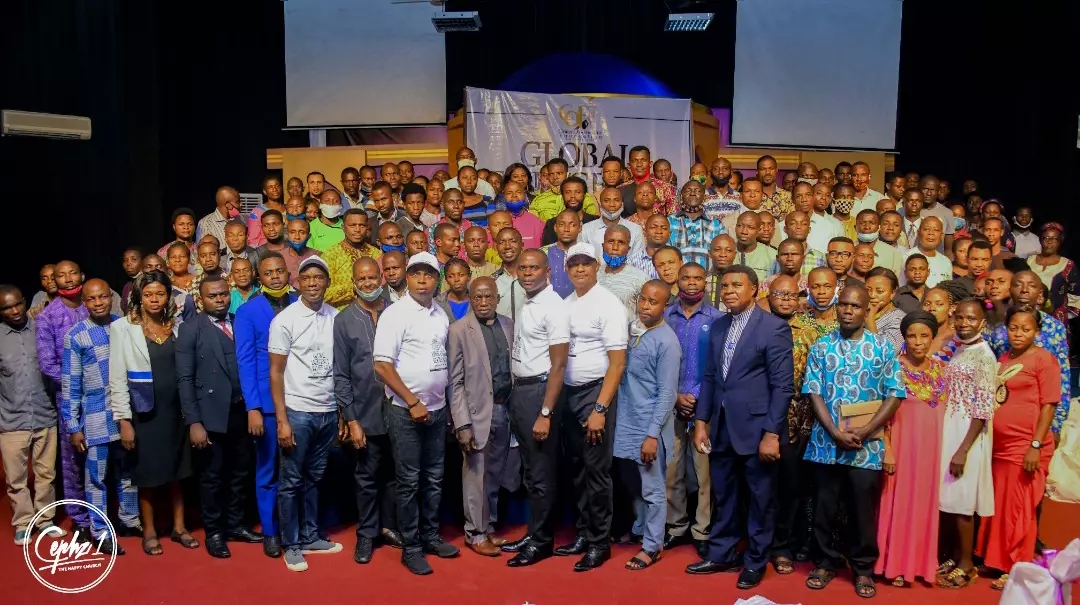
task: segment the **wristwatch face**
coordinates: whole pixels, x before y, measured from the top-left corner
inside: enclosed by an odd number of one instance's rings
[[[547,408],[542,408],[540,413],[542,417],[548,418],[551,414],[551,411]]]
[[[1042,444],[1041,443],[1041,442],[1037,440],[1033,440],[1031,444],[1032,447],[1036,449],[1040,449]]]
[[[606,413],[606,408],[602,405],[598,403],[594,405],[594,409],[597,413],[602,414]]]

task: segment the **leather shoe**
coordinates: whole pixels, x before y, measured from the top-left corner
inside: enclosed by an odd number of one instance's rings
[[[467,546],[476,553],[483,556],[494,557],[500,556],[501,552],[497,546],[489,539],[487,539],[479,543],[472,543],[466,542]]]
[[[101,542],[97,551],[104,554],[111,555],[115,553],[118,556],[125,555],[125,550],[111,537],[107,537]]]
[[[701,559],[706,559],[708,552],[708,545],[707,541],[703,540],[695,540],[695,546],[697,553]]]
[[[227,539],[227,540],[231,542],[258,543],[263,542],[263,535],[254,531],[247,527],[242,527],[229,533]]]
[[[396,549],[404,549],[405,545],[404,539],[399,532],[391,529],[387,529],[382,532],[380,538],[381,542],[386,545]]]
[[[520,539],[515,541],[507,541],[500,547],[503,552],[514,553],[521,552],[528,543],[529,539],[528,534]]]
[[[282,555],[282,549],[279,540],[276,536],[264,536],[263,541],[263,551],[266,556],[272,558],[280,558]]]
[[[572,543],[555,548],[554,554],[558,556],[571,556],[585,553],[588,549],[588,544],[586,539],[584,536],[578,535]]]
[[[756,571],[745,569],[739,574],[736,585],[737,588],[745,590],[754,588],[760,584],[763,578],[765,569],[763,569]]]
[[[231,557],[231,553],[227,545],[226,540],[224,535],[220,533],[216,533],[206,537],[205,546],[209,555],[215,558],[224,559]]]
[[[725,572],[733,572],[739,570],[741,565],[737,563],[725,563],[710,561],[706,559],[698,562],[687,565],[686,569],[686,573],[696,575],[704,575]]]
[[[364,537],[359,537],[354,552],[354,561],[359,564],[366,564],[370,562],[372,558],[373,543],[372,539]]]
[[[553,553],[551,546],[543,547],[537,547],[528,542],[515,556],[508,561],[507,565],[510,567],[523,567],[533,565],[543,560],[551,557]]]
[[[666,534],[663,546],[663,550],[669,550],[681,545],[688,544],[690,541],[689,535],[685,534],[677,536]]]
[[[496,547],[500,548],[510,543],[509,539],[498,537],[489,537],[490,542]]]
[[[80,543],[93,543],[94,541],[89,526],[82,526],[72,525],[72,533],[77,534],[76,541]]]
[[[581,572],[586,571],[600,567],[606,561],[611,558],[611,551],[609,547],[589,546],[584,556],[576,563],[573,568],[575,572]]]

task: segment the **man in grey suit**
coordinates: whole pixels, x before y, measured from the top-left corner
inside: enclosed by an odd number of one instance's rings
[[[248,430],[247,413],[241,390],[233,333],[232,318],[228,312],[231,300],[229,283],[220,276],[207,276],[200,285],[199,292],[204,311],[180,326],[175,352],[179,396],[196,462],[201,470],[199,477],[202,517],[206,530],[206,550],[213,558],[231,557],[226,541],[261,543],[263,537],[244,524],[245,500],[251,477],[253,446]]]
[[[512,388],[511,353],[513,349],[514,327],[511,319],[496,313],[499,289],[491,277],[481,277],[473,281],[470,293],[470,311],[460,320],[450,326],[448,337],[451,395],[451,410],[455,434],[464,456],[462,472],[466,541],[467,546],[480,555],[497,557],[505,540],[491,538],[491,516],[497,505],[497,498],[505,465],[510,454],[510,430],[507,406]]]

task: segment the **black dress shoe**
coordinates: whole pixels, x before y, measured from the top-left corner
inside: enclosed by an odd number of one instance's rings
[[[678,536],[667,534],[664,541],[663,548],[665,550],[669,550],[682,545],[689,543],[690,541],[688,534],[685,534]]]
[[[392,529],[388,529],[383,532],[380,537],[381,542],[386,545],[396,549],[404,549],[405,545],[404,539],[400,533]]]
[[[72,533],[77,533],[76,541],[82,543],[93,543],[94,541],[89,527],[73,525],[72,528]]]
[[[101,543],[97,551],[109,555],[116,554],[114,555],[120,556],[125,554],[124,549],[110,537],[106,537]]]
[[[741,565],[737,563],[725,563],[710,561],[706,559],[695,563],[689,564],[686,568],[687,574],[702,575],[725,572],[733,572],[740,569]]]
[[[141,526],[128,526],[120,525],[116,528],[118,537],[143,537],[143,530]]]
[[[215,558],[224,559],[231,557],[231,553],[228,547],[225,536],[220,533],[217,533],[206,536],[205,546],[209,555]]]
[[[558,547],[554,549],[554,554],[560,556],[571,556],[585,553],[588,549],[588,544],[586,539],[584,536],[578,535],[572,543]]]
[[[230,532],[227,537],[227,541],[233,542],[258,543],[263,541],[263,535],[254,531],[247,527],[243,527]]]
[[[707,541],[703,540],[696,540],[695,545],[696,551],[700,558],[707,559],[708,547]]]
[[[529,536],[527,535],[522,538],[513,542],[509,542],[501,547],[501,551],[509,553],[516,553],[521,552],[524,547],[529,543]]]
[[[515,556],[508,561],[507,565],[510,567],[523,567],[533,565],[545,559],[550,558],[553,554],[551,546],[541,547],[537,547],[530,543],[526,543]]]
[[[763,578],[765,571],[764,567],[761,570],[755,571],[749,569],[745,569],[739,574],[736,585],[737,588],[745,590],[754,588],[760,584]]]
[[[358,538],[353,557],[355,562],[359,564],[366,564],[370,562],[372,558],[373,543],[372,539],[364,537]]]
[[[611,551],[609,547],[590,546],[584,556],[576,563],[573,568],[575,572],[581,572],[586,571],[600,567],[606,561],[611,558]]]
[[[277,536],[264,536],[263,541],[263,549],[265,555],[271,558],[280,558],[282,555],[282,549]]]

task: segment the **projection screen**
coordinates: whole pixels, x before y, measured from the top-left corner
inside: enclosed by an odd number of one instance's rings
[[[444,35],[435,31],[430,18],[438,10],[427,2],[394,4],[387,0],[288,0],[284,2],[287,126],[308,128],[438,124],[446,123],[446,74]]]
[[[902,0],[739,0],[737,6],[734,89],[731,135],[731,145],[748,145],[865,150],[893,150],[895,142]]]

